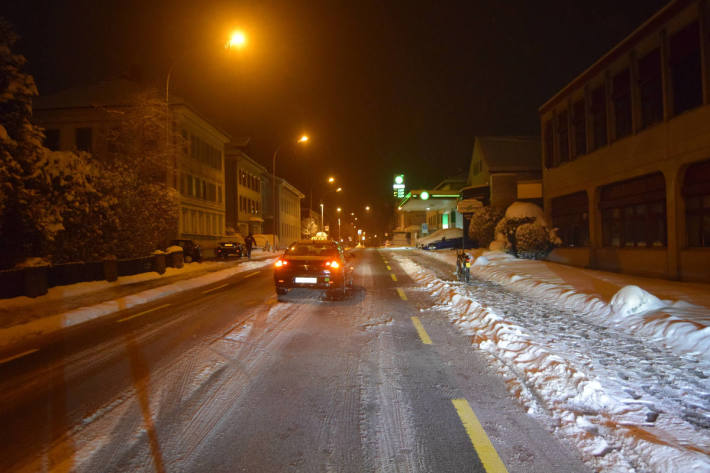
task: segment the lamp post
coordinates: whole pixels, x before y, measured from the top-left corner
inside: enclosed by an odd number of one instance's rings
[[[327,195],[334,192],[336,193],[342,191],[342,187],[338,187],[338,188],[327,192],[321,197],[321,201],[320,205],[321,209],[321,226],[322,226],[321,230],[324,231],[324,200]]]
[[[273,225],[274,243],[274,247],[276,247],[276,238],[278,226],[277,211],[276,213],[277,205],[275,173],[276,160],[281,149],[283,145],[289,142],[279,144],[273,154],[272,161],[272,215]],[[309,138],[307,135],[302,135],[295,144],[302,144],[308,142]]]

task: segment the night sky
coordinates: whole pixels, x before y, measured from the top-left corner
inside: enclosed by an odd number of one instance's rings
[[[485,1],[247,1],[65,1],[8,0],[0,9],[22,37],[17,49],[27,57],[41,94],[130,74],[162,89],[171,63],[178,59],[170,93],[182,96],[231,136],[252,136],[251,155],[270,170],[272,153],[278,144],[307,132],[313,141],[304,149],[284,147],[276,171],[307,194],[314,180],[316,202],[327,175],[336,174],[344,188],[342,204],[350,211],[372,204],[380,217],[385,217],[384,204],[390,203],[392,175],[405,172],[408,187],[431,187],[443,178],[467,171],[475,135],[538,135],[537,107],[668,2],[660,0],[629,1],[599,0],[593,2],[509,0]],[[250,39],[247,48],[237,54],[227,54],[222,47],[230,28],[243,27]]]

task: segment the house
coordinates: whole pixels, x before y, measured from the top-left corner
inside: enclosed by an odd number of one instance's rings
[[[225,167],[226,217],[227,231],[239,233],[243,236],[263,233],[264,196],[265,186],[269,174],[266,168],[255,161],[248,155],[247,150],[250,138],[242,138],[228,143],[225,149]]]
[[[191,239],[200,243],[208,256],[225,230],[224,173],[223,158],[225,145],[229,140],[229,136],[210,122],[193,107],[180,98],[174,98],[170,104],[169,143],[181,145],[166,147],[177,154],[168,160],[172,163],[166,171],[166,182],[180,193],[179,223],[173,234],[165,238]],[[144,100],[160,101],[159,97],[137,83],[125,79],[103,82],[87,87],[68,89],[55,94],[37,97],[33,102],[33,120],[46,131],[45,145],[50,149],[67,150],[82,150],[97,155],[109,152],[109,142],[107,138],[121,118],[121,110],[137,106],[136,97],[148,97]]]
[[[542,131],[543,193],[546,215],[558,229],[565,246],[552,252],[551,259],[580,266],[683,280],[710,280],[710,165],[710,4],[699,0],[676,0],[667,5],[549,99],[539,110]]]
[[[274,234],[276,239],[275,247],[284,248],[301,238],[301,201],[305,196],[302,192],[284,179],[278,176],[273,180],[271,174],[265,178],[266,186],[264,190],[264,226],[266,232]],[[272,199],[274,194],[276,198]]]

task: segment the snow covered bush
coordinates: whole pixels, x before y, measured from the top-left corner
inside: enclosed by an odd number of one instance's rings
[[[504,218],[499,221],[495,228],[496,240],[508,252],[517,257],[531,259],[542,259],[560,242],[554,231],[550,230],[546,222],[541,208],[534,204],[525,202],[513,202],[506,211]]]
[[[494,241],[496,224],[503,218],[504,213],[502,209],[488,206],[477,209],[472,215],[468,231],[469,237],[477,243],[478,247],[486,248]]]

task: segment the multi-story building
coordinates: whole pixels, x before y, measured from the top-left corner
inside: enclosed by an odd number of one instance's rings
[[[301,200],[306,196],[283,178],[276,177],[276,190],[278,206],[277,211],[277,235],[279,247],[286,247],[301,238]]]
[[[540,107],[543,149],[543,192],[546,215],[558,229],[565,246],[552,253],[552,259],[582,266],[677,279],[710,280],[710,102],[710,2],[698,0],[675,0],[657,13]]]
[[[179,226],[169,238],[193,239],[201,243],[207,254],[224,233],[225,219],[223,154],[225,144],[230,137],[203,117],[190,105],[179,99],[170,102],[170,128],[173,135],[172,142],[182,144],[176,148],[170,169],[166,170],[166,181],[180,192]],[[96,155],[108,152],[109,144],[107,138],[121,118],[120,110],[136,106],[135,97],[147,91],[132,81],[118,80],[100,83],[89,87],[68,89],[52,95],[37,97],[33,102],[33,120],[46,130],[46,145],[51,149],[69,150],[74,149],[86,151]]]
[[[228,230],[233,231],[245,236],[250,233],[255,234],[263,233],[263,227],[265,178],[268,174],[267,169],[247,155],[248,138],[239,139],[232,141],[225,149],[225,177],[226,199],[226,218]]]

